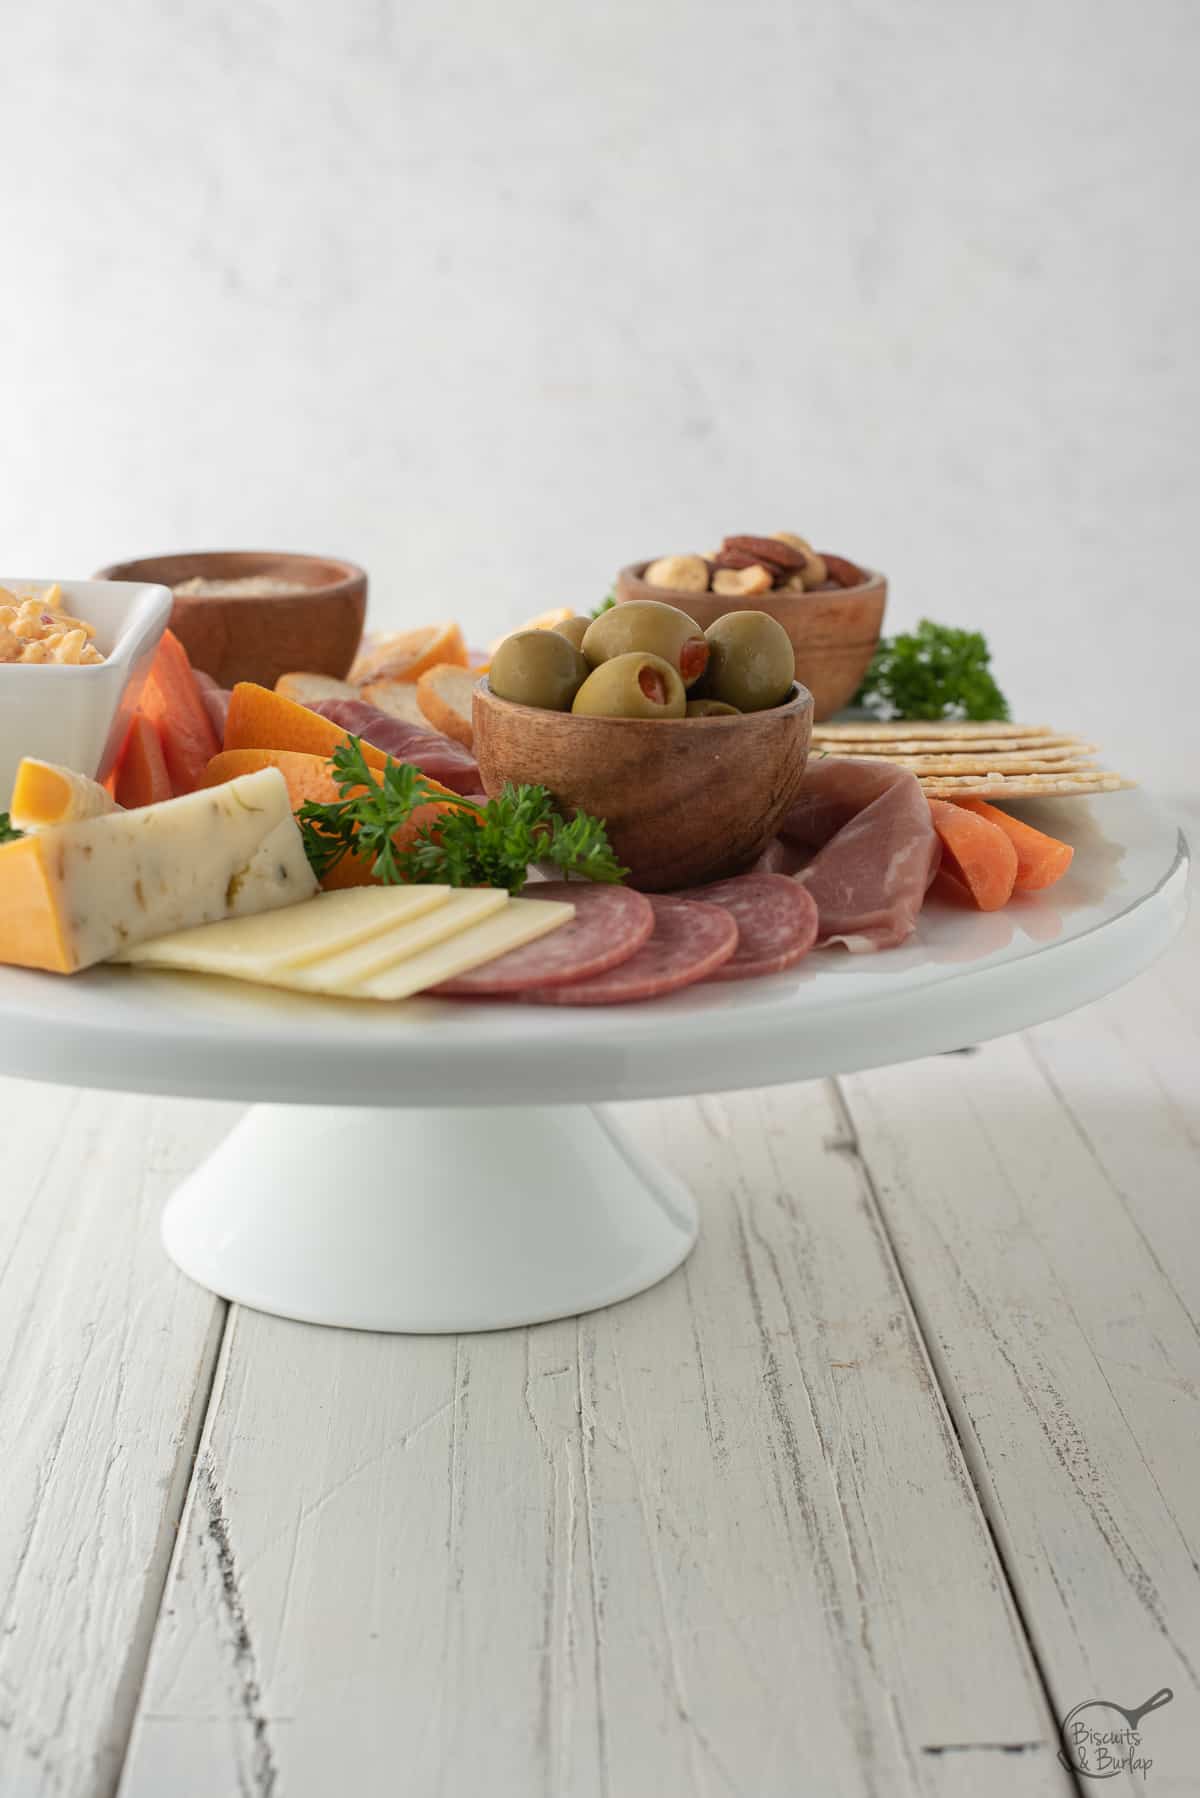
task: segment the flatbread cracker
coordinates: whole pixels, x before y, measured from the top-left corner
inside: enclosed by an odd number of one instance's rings
[[[886,721],[871,720],[824,723],[814,726],[814,737],[819,733],[832,739],[871,740],[917,735],[928,736],[954,735],[972,737],[983,735],[994,737],[1039,736],[1055,734],[1053,726],[1024,724],[999,721],[980,721],[944,720],[930,721],[909,719]]]
[[[811,734],[814,745],[834,751],[841,756],[861,756],[880,757],[886,747],[888,760],[898,755],[962,753],[978,754],[1026,752],[1040,756],[1052,750],[1064,749],[1084,754],[1093,753],[1095,746],[1076,736],[1065,734],[1001,738],[985,737],[928,738],[916,736],[911,738],[879,740],[824,739],[816,726]]]
[[[1090,755],[1081,755],[1071,749],[1041,756],[1024,752],[1014,754],[998,753],[926,755],[910,756],[891,752],[886,758],[889,762],[917,773],[938,776],[944,775],[1006,773],[1059,773],[1094,769],[1094,762]]]
[[[999,798],[1071,796],[1093,796],[1099,793],[1134,787],[1137,783],[1110,771],[1072,771],[1057,775],[1041,774],[941,777],[918,777],[923,790],[931,796],[949,798],[975,797],[992,799]]]

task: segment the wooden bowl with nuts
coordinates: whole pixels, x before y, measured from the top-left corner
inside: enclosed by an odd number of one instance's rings
[[[629,871],[629,884],[647,892],[674,891],[747,870],[776,834],[783,817],[796,798],[808,758],[813,703],[806,689],[796,685],[781,705],[740,715],[663,719],[581,715],[515,703],[496,696],[485,677],[474,692],[474,746],[485,790],[495,796],[507,781],[545,785],[568,813],[579,809],[605,820],[614,852]]]
[[[796,655],[796,677],[813,695],[815,723],[827,719],[849,703],[867,671],[880,636],[887,595],[886,578],[840,556],[815,551],[804,539],[784,531],[771,537],[728,536],[714,556],[680,555],[632,564],[622,569],[615,583],[615,601],[656,600],[672,604],[689,614],[703,631],[729,611],[753,609],[774,617],[787,630]]]

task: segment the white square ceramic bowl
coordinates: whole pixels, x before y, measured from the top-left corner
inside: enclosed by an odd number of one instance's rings
[[[118,751],[156,649],[171,612],[172,594],[165,586],[139,583],[60,580],[61,608],[95,625],[97,647],[107,656],[105,663],[86,666],[0,663],[0,811],[7,808],[17,767],[25,754],[61,764],[100,780],[107,774]],[[0,586],[18,595],[41,594],[54,583],[53,578],[19,578],[0,575]]]

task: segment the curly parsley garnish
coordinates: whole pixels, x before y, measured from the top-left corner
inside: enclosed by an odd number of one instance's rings
[[[551,794],[543,786],[506,784],[501,794],[481,806],[463,801],[463,809],[445,814],[433,825],[423,825],[405,859],[406,878],[413,882],[504,887],[516,895],[524,887],[531,862],[552,865],[565,878],[575,877],[602,883],[618,883],[626,872],[614,857],[603,822],[582,812],[567,821],[555,809]]]
[[[26,833],[12,826],[10,817],[7,812],[0,812],[0,844],[21,839]]]
[[[603,822],[583,813],[565,821],[544,786],[506,786],[500,796],[481,805],[465,798],[449,799],[411,765],[389,759],[381,775],[366,763],[359,739],[353,737],[332,756],[333,776],[343,798],[332,803],[306,802],[297,814],[309,862],[320,879],[348,853],[372,857],[372,873],[384,884],[412,883],[502,887],[515,894],[524,887],[531,862],[549,863],[564,877],[611,883],[620,881],[626,872],[614,858]],[[398,848],[396,839],[418,808],[433,803],[443,808],[436,818],[421,823],[407,845]]]
[[[419,806],[439,801],[443,794],[412,765],[395,762],[389,757],[381,776],[366,763],[360,739],[352,736],[332,754],[333,777],[343,798],[336,802],[306,802],[297,814],[308,861],[320,879],[351,852],[373,858],[372,871],[383,884],[398,884],[402,879],[394,838]]]
[[[990,672],[990,652],[982,633],[947,627],[923,618],[915,631],[882,639],[854,702],[883,717],[900,719],[996,721],[1010,718],[1009,705]]]

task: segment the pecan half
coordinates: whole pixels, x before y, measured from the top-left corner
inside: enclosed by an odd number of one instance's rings
[[[811,553],[779,538],[744,535],[727,536],[722,543],[722,553],[738,553],[750,555],[755,562],[777,566],[787,571],[804,572]]]
[[[742,550],[722,548],[711,558],[714,569],[740,570],[761,564],[759,557]]]

